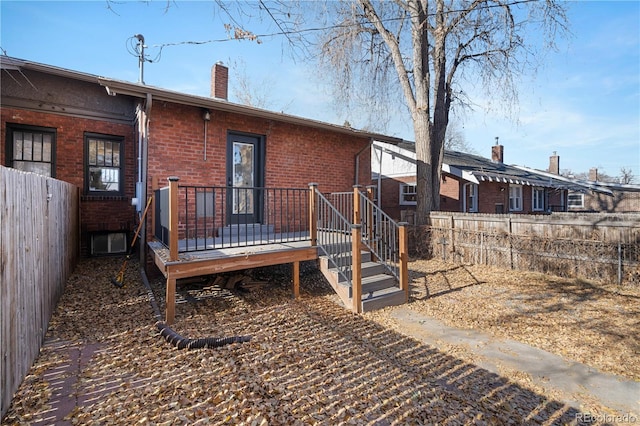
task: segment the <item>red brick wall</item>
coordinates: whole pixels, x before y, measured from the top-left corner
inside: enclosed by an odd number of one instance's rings
[[[447,211],[458,212],[462,211],[461,191],[461,187],[459,179],[451,175],[445,174],[443,173],[441,177],[440,200],[440,211]]]
[[[210,110],[211,119],[207,124],[207,153],[204,159],[204,135],[205,127],[201,108],[187,106],[166,102],[154,101],[150,121],[148,160],[149,186],[155,177],[160,187],[166,186],[168,176],[177,176],[181,185],[226,186],[226,174],[227,138],[229,131],[265,137],[265,188],[307,188],[310,182],[318,183],[319,190],[326,193],[352,190],[355,180],[355,155],[364,149],[359,158],[359,184],[367,184],[371,177],[369,140],[365,138],[237,114]],[[149,226],[149,239],[153,233]]]
[[[135,211],[131,204],[131,199],[134,194],[136,175],[136,146],[133,126],[82,118],[11,108],[2,108],[1,115],[2,132],[1,137],[0,162],[7,166],[6,151],[6,123],[56,128],[55,161],[55,178],[74,184],[84,190],[84,133],[89,132],[124,137],[124,197],[104,197],[82,196],[80,205],[82,228],[82,255],[88,255],[89,233],[95,231],[107,231],[132,230],[135,219]]]
[[[318,182],[321,192],[350,191],[355,182],[355,155],[369,144],[367,139],[241,115],[215,111],[211,111],[211,120],[207,125],[207,158],[204,160],[204,123],[201,109],[164,102],[154,102],[151,119],[149,150],[149,178],[157,177],[160,185],[164,186],[169,175],[179,176],[181,184],[215,185],[224,186],[226,177],[226,149],[228,132],[248,133],[265,137],[265,187],[306,188],[310,182]],[[366,183],[370,181],[370,158],[369,149],[365,149],[360,158],[359,172],[360,176],[359,182]]]

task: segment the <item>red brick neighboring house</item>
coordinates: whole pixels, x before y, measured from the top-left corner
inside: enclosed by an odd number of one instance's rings
[[[386,137],[323,122],[231,103],[226,100],[228,73],[226,67],[216,64],[212,69],[212,97],[194,96],[136,83],[120,81],[4,56],[0,60],[3,75],[1,90],[1,140],[0,161],[2,165],[40,173],[76,184],[82,192],[81,207],[82,253],[86,255],[126,251],[141,212],[155,182],[164,186],[169,176],[179,176],[180,184],[226,186],[230,178],[229,163],[234,151],[229,149],[233,142],[252,147],[256,154],[255,186],[278,188],[305,188],[314,181],[322,192],[349,191],[354,184],[367,184],[370,180],[370,147],[373,140]],[[153,236],[149,225],[141,243]]]
[[[440,211],[489,213],[544,214],[554,211],[567,211],[567,194],[569,190],[582,192],[597,191],[610,197],[610,191],[586,184],[581,184],[558,175],[559,157],[554,154],[550,159],[550,173],[504,164],[503,159],[504,147],[497,144],[492,147],[492,159],[475,155],[453,151],[445,151],[441,176]],[[379,194],[381,208],[394,219],[411,221],[416,206],[415,145],[407,142],[397,143],[375,142],[372,157],[372,184],[376,187]]]

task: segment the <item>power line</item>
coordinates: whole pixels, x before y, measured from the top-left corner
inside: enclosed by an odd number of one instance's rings
[[[257,34],[244,30],[236,32],[233,37],[229,37],[220,39],[213,39],[201,41],[186,41],[166,43],[147,46],[146,47],[156,48],[160,49],[158,53],[154,59],[144,58],[145,62],[158,62],[161,58],[162,50],[166,47],[185,45],[198,45],[243,40],[259,41],[260,38],[267,38],[279,36],[285,36],[291,44],[294,44],[290,36],[313,32],[318,32],[341,28],[349,28],[359,24],[340,24],[321,27],[317,27],[294,30],[285,30],[264,3],[263,0],[259,0],[260,5],[264,8],[276,24],[280,30],[279,32],[268,33],[264,34]],[[475,10],[484,10],[514,6],[521,4],[538,2],[541,0],[516,0],[508,3],[487,5],[478,8]],[[140,52],[135,48],[128,47],[129,53],[136,57],[140,57]],[[380,20],[384,23],[397,21],[405,19],[405,17],[399,17],[397,18],[389,18]],[[443,12],[447,14],[467,12],[467,9],[457,9]],[[429,13],[426,17],[433,17],[436,13]],[[136,37],[130,37],[129,41]]]

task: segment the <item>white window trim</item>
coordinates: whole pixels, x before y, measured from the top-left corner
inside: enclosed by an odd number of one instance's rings
[[[469,186],[469,198],[471,202],[471,206],[470,206],[468,211],[474,213],[478,212],[478,199],[479,185],[472,182]]]
[[[523,190],[522,185],[509,185],[509,211],[523,211]],[[512,209],[512,200],[514,200],[516,205]],[[517,196],[513,196],[513,192],[518,192]]]
[[[405,193],[404,193],[403,189],[408,186],[412,186],[416,187],[416,182],[409,182],[405,183],[400,183],[399,188],[399,204],[402,205],[417,205],[417,201],[406,201],[404,198]]]
[[[545,188],[532,188],[532,210],[535,211],[544,211],[545,209],[545,203],[546,193],[544,189]],[[540,206],[536,206],[536,193],[541,191],[542,195],[542,205]]]
[[[577,208],[584,208],[584,198],[585,198],[583,193],[569,193],[567,196],[567,207],[568,209]],[[572,204],[571,198],[579,195],[580,199],[580,204]]]

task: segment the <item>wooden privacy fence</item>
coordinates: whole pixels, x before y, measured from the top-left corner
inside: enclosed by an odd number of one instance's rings
[[[0,166],[0,369],[0,400],[2,417],[6,412],[13,396],[39,352],[51,316],[68,278],[77,262],[79,241],[79,196],[77,187],[68,183]]]
[[[640,214],[587,214],[555,213],[551,215],[506,215],[432,212],[430,216],[431,226],[413,229],[412,250],[421,257],[439,257],[447,261],[469,264],[484,264],[504,268],[548,273],[560,276],[582,278],[606,282],[640,284]]]

